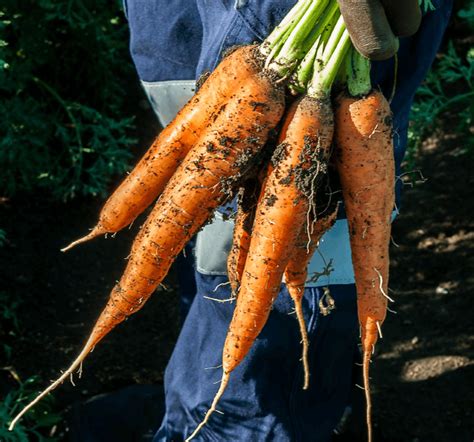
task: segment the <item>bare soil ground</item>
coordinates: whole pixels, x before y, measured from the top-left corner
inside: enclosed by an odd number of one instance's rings
[[[425,142],[418,163],[426,181],[412,187],[406,185],[400,217],[394,224],[393,238],[398,247],[392,247],[391,280],[392,296],[397,301],[390,307],[397,311],[397,315],[390,315],[384,327],[384,336],[373,369],[374,386],[376,390],[374,403],[379,439],[385,441],[472,441],[474,437],[474,337],[473,305],[474,273],[473,158],[458,154],[463,146],[463,136],[452,134],[445,128]]]

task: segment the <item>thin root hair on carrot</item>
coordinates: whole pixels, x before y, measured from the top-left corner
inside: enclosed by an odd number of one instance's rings
[[[374,270],[377,274],[379,278],[379,287],[380,291],[384,297],[388,299],[390,302],[394,303],[395,301],[390,297],[387,294],[384,290],[383,287],[383,278],[380,272],[377,268],[374,267]]]
[[[376,325],[378,330],[379,336],[382,340],[383,337],[380,323],[379,321],[376,321]]]
[[[224,303],[231,302],[235,301],[236,297],[235,296],[231,296],[230,298],[225,299],[221,299],[208,296],[203,296],[204,299],[210,300],[215,302]]]
[[[391,242],[395,247],[399,248],[401,246],[397,243],[396,243],[393,237],[393,235],[391,235],[390,238]]]
[[[230,281],[225,281],[227,282],[223,282],[217,285],[216,286],[213,290],[213,292],[216,292],[219,288],[230,284]]]
[[[428,182],[428,178],[425,177],[420,169],[415,169],[411,171],[407,171],[401,174],[396,176],[396,182],[401,181],[403,185],[409,185],[412,189],[414,186],[414,184],[424,184],[427,180]],[[405,181],[402,179],[403,177],[411,174],[415,174],[415,173],[419,174],[420,178],[419,180],[412,182],[414,181]]]
[[[217,365],[219,366],[205,367],[204,370],[206,370],[217,369],[222,368],[222,364]]]
[[[315,250],[320,256],[323,260],[323,262],[325,266],[323,270],[321,272],[315,271],[309,276],[309,281],[313,283],[316,283],[321,277],[326,276],[328,277],[328,281],[329,281],[330,275],[334,270],[332,266],[333,261],[332,257],[328,262],[326,262],[324,257],[319,248]]]

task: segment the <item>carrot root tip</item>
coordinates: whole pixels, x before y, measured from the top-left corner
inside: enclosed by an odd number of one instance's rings
[[[64,253],[68,251],[78,245],[82,243],[87,242],[101,235],[107,233],[100,226],[96,226],[89,234],[72,242],[69,245],[59,250]]]
[[[366,420],[368,436],[368,442],[372,442],[372,416],[371,411],[372,407],[371,400],[370,384],[369,369],[370,358],[371,354],[371,350],[368,349],[364,350],[363,363],[363,374],[364,388],[366,400]]]
[[[302,359],[304,374],[303,390],[307,390],[309,388],[309,384],[310,372],[308,359],[309,341],[307,333],[306,326],[303,313],[302,304],[302,300],[300,299],[295,302],[295,310],[300,330],[302,346]]]
[[[225,390],[229,381],[230,373],[224,371],[222,377],[221,384],[218,391],[215,396],[211,405],[208,411],[207,411],[203,420],[196,428],[191,435],[186,438],[185,442],[188,442],[194,438],[198,433],[207,423],[210,417],[214,411],[220,412],[216,408],[218,402]]]
[[[81,371],[82,369],[81,365],[83,361],[87,356],[91,350],[91,338],[86,344],[78,356],[64,373],[48,387],[44,390],[33,400],[20,411],[14,418],[7,429],[12,432],[16,424],[26,412],[32,408],[35,405],[44,397],[61,384],[69,377],[70,377],[72,381],[72,375],[75,369],[79,367]]]

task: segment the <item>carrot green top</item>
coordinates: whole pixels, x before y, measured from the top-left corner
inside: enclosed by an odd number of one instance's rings
[[[372,89],[370,77],[370,61],[361,55],[352,47],[348,52],[345,61],[345,65],[344,67],[346,76],[347,86],[350,95],[355,97],[367,95]]]
[[[260,51],[266,58],[265,66],[276,73],[282,79],[289,79],[289,87],[292,92],[297,93],[305,92],[310,96],[316,98],[323,98],[329,96],[332,86],[349,49],[352,45],[336,0],[301,0],[294,6],[283,20],[261,45]],[[351,70],[351,77],[353,72],[365,72],[365,61],[351,52],[350,59],[355,68]],[[364,84],[365,80],[358,73],[357,80]],[[362,86],[358,88],[354,86],[355,93],[359,94]],[[350,79],[352,91],[354,81]]]

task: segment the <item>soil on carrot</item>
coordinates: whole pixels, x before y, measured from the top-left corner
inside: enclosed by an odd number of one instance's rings
[[[389,314],[371,371],[376,442],[420,442],[471,441],[474,434],[472,411],[474,407],[474,327],[470,295],[474,290],[474,202],[471,189],[474,185],[472,156],[458,155],[463,139],[442,130],[425,143],[418,165],[426,181],[405,189],[401,214],[394,225],[392,246],[391,295],[396,301],[391,307],[398,314]],[[65,204],[49,202],[47,196],[19,197],[0,203],[1,226],[7,233],[7,242],[0,250],[0,291],[22,302],[16,312],[20,329],[12,334],[0,329],[0,341],[13,347],[10,361],[0,361],[1,368],[8,364],[10,368],[0,372],[0,397],[16,384],[11,373],[16,373],[23,379],[38,374],[44,386],[74,359],[106,301],[109,292],[125,267],[125,258],[141,221],[112,238],[95,240],[64,254],[58,250],[95,224],[102,200],[78,200]],[[175,273],[171,272],[164,287],[160,287],[144,308],[111,333],[85,361],[82,379],[76,379],[76,388],[67,382],[54,393],[57,410],[67,410],[73,403],[134,384],[161,384],[165,367],[179,332],[179,313]],[[142,138],[143,147],[148,144],[158,127],[149,113],[144,124],[149,128]],[[67,440],[67,419],[62,425],[62,439]]]

